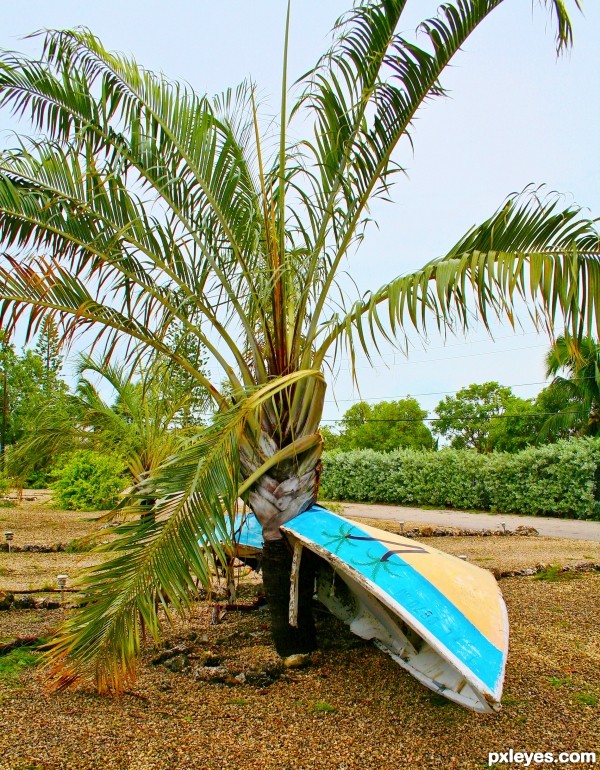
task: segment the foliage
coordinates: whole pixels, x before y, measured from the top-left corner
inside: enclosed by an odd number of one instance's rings
[[[340,446],[341,434],[337,431],[325,425],[321,425],[319,429],[323,440],[323,446],[326,451],[332,451],[338,449]]]
[[[61,342],[57,327],[51,316],[44,318],[34,351],[34,352],[42,362],[44,375],[41,384],[46,395],[50,397],[53,391],[57,388],[59,381],[59,376],[62,368],[63,358],[61,354]]]
[[[503,413],[496,418],[491,420],[485,444],[487,450],[510,452],[516,452],[536,443],[539,437],[540,429],[546,418],[543,413],[537,399],[524,399],[511,395],[505,402]]]
[[[559,429],[580,435],[600,435],[600,344],[587,336],[579,340],[561,336],[555,341],[546,358],[547,376],[554,376],[554,380],[548,389],[553,396],[564,404],[558,414],[548,418],[542,429],[543,436]],[[568,376],[563,378],[558,373],[565,370]]]
[[[412,397],[396,401],[384,401],[371,405],[365,402],[356,403],[344,413],[338,448],[344,451],[369,448],[385,451],[401,448],[432,449],[434,445],[433,437],[423,421],[427,414]]]
[[[578,439],[525,450],[514,454],[502,453],[482,454],[469,450],[443,449],[436,453],[402,450],[382,454],[371,450],[328,453],[324,454],[321,494],[324,499],[434,506],[498,511],[536,515],[562,516],[600,520],[600,442],[589,439]]]
[[[60,468],[55,471],[56,479],[52,486],[55,492],[54,501],[58,508],[70,510],[103,510],[114,507],[127,482],[123,475],[124,469],[122,461],[116,457],[87,450],[74,453]]]
[[[22,474],[20,464],[14,465],[15,447],[20,441],[26,443],[37,432],[39,423],[48,420],[61,420],[68,424],[70,420],[68,387],[60,376],[61,359],[57,339],[58,335],[49,317],[42,330],[35,351],[25,349],[19,356],[4,336],[0,353],[2,372],[6,372],[6,402],[2,417],[3,429],[6,440],[6,471],[19,485],[27,484],[34,487],[45,487],[51,478],[51,466],[57,457],[49,446],[42,446],[40,452],[31,454],[28,459],[26,472]],[[45,360],[38,352],[45,354]]]
[[[41,659],[40,655],[32,652],[27,648],[18,648],[5,655],[0,657],[0,680],[9,680],[18,678],[25,669],[38,665]]]
[[[67,339],[94,326],[96,343],[109,358],[117,349],[129,359],[162,354],[209,392],[218,417],[137,485],[131,499],[132,510],[143,500],[157,500],[145,526],[124,529],[113,559],[90,578],[88,605],[69,621],[53,647],[62,685],[82,673],[94,675],[100,688],[119,687],[131,673],[142,630],[158,634],[157,598],[167,592],[176,610],[186,610],[195,576],[208,586],[213,552],[228,535],[227,513],[241,494],[259,517],[266,538],[281,539],[280,526],[314,501],[323,441],[318,431],[325,395],[324,368],[345,348],[353,362],[359,345],[367,354],[385,337],[401,338],[410,328],[424,334],[428,325],[465,330],[475,316],[487,327],[498,314],[512,318],[515,304],[524,300],[533,319],[551,326],[560,321],[575,335],[598,333],[598,233],[578,207],[563,208],[559,196],[542,198],[534,189],[513,197],[436,259],[369,292],[352,298],[337,289],[341,266],[365,237],[374,198],[388,199],[400,169],[393,155],[425,101],[444,96],[443,72],[480,23],[499,6],[498,0],[461,0],[420,25],[419,37],[404,35],[403,0],[359,2],[335,24],[333,45],[290,92],[287,80],[287,24],[279,117],[263,133],[254,85],[246,84],[212,99],[137,66],[131,59],[107,51],[89,31],[45,31],[38,59],[7,51],[0,56],[0,106],[31,122],[34,139],[21,138],[0,157],[0,322],[10,330],[23,321],[34,331],[51,315]],[[559,49],[571,42],[571,26],[562,0],[546,0],[556,17]],[[204,345],[217,370],[213,382],[186,341]],[[184,344],[171,345],[170,328],[183,335]],[[197,549],[199,532],[212,548]],[[264,575],[272,565],[263,558]]]
[[[53,471],[50,459],[80,449],[90,449],[120,457],[130,472],[132,481],[139,481],[169,457],[183,441],[191,428],[188,423],[187,432],[182,429],[182,415],[192,400],[192,410],[198,399],[198,389],[207,392],[201,387],[192,392],[189,388],[180,387],[182,378],[173,383],[171,370],[161,358],[140,379],[135,370],[96,362],[88,356],[81,355],[77,364],[77,370],[80,376],[75,394],[67,397],[64,410],[44,410],[30,430],[10,452],[9,465],[12,473],[35,479],[35,468],[42,464],[46,470],[46,476]],[[108,404],[90,378],[94,374],[99,375],[115,392],[114,404]],[[185,411],[189,418],[191,411]]]
[[[505,387],[496,382],[487,382],[480,384],[473,384],[460,390],[453,396],[446,396],[435,408],[438,418],[434,425],[434,432],[443,437],[451,439],[451,446],[456,449],[473,448],[480,452],[486,450],[493,420],[504,412],[512,396],[510,388]]]

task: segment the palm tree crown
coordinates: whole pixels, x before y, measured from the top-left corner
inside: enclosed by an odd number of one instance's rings
[[[5,251],[0,270],[1,319],[10,328],[25,319],[34,333],[48,314],[60,323],[67,339],[93,325],[107,360],[125,339],[129,356],[166,355],[211,393],[217,417],[139,486],[136,497],[156,499],[154,518],[123,531],[115,558],[87,579],[88,606],[67,624],[53,649],[65,685],[81,674],[94,673],[100,688],[120,687],[139,647],[141,627],[158,634],[155,599],[167,593],[178,611],[188,606],[194,575],[207,583],[213,558],[222,557],[231,531],[230,514],[239,495],[248,501],[263,526],[265,583],[269,584],[271,561],[284,560],[280,525],[313,503],[318,485],[322,442],[318,430],[325,389],[323,368],[345,344],[353,361],[357,345],[367,352],[383,338],[396,338],[409,325],[422,332],[428,323],[467,328],[473,307],[485,325],[495,314],[513,318],[514,300],[524,297],[534,320],[552,326],[559,318],[573,334],[598,332],[598,232],[576,207],[561,208],[558,198],[514,197],[439,258],[360,297],[350,306],[333,302],[340,262],[362,239],[371,200],[388,195],[399,168],[392,154],[425,101],[445,94],[439,77],[468,36],[503,0],[460,0],[420,26],[422,45],[396,32],[406,3],[402,0],[360,1],[336,23],[333,46],[299,82],[300,96],[291,100],[284,63],[279,130],[274,154],[267,153],[253,85],[246,83],[213,99],[143,69],[128,58],[108,52],[88,30],[44,32],[39,61],[6,51],[0,60],[0,106],[30,119],[38,138],[25,140],[0,156],[0,235]],[[173,323],[204,345],[221,369],[215,383],[184,353],[166,342]],[[570,42],[572,28],[561,0],[548,3],[557,20],[559,47]],[[296,633],[285,621],[284,635],[295,652],[312,644],[310,622]],[[289,142],[287,128],[296,119],[313,124],[306,141]],[[289,649],[276,635],[278,650]]]

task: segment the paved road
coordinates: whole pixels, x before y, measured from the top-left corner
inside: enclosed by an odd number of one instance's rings
[[[501,529],[501,522],[505,522],[507,529],[512,530],[521,525],[535,527],[541,536],[600,541],[600,522],[506,514],[471,513],[451,510],[430,510],[401,506],[348,503],[343,503],[345,513],[349,515],[409,522],[474,529]]]

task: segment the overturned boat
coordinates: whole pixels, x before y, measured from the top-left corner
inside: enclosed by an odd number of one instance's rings
[[[316,585],[316,597],[359,637],[372,641],[428,688],[465,707],[483,714],[499,710],[508,648],[508,623],[505,605],[496,581],[490,572],[414,540],[351,521],[318,506],[314,506],[287,523],[282,529],[294,550],[290,599],[290,622],[293,626],[297,609],[297,581],[304,547],[319,557]],[[257,553],[262,545],[261,527],[254,516],[238,517],[236,533],[236,554],[243,558]]]

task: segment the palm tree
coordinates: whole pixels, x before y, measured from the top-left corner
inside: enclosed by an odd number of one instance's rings
[[[600,346],[595,340],[588,337],[576,339],[561,335],[555,340],[546,357],[546,377],[555,377],[547,390],[548,395],[556,398],[565,405],[558,413],[546,420],[542,428],[542,437],[555,432],[597,436],[600,432]],[[568,377],[559,376],[560,370],[568,372]]]
[[[161,358],[152,365],[142,379],[136,379],[136,368],[98,362],[83,353],[76,362],[75,371],[79,376],[76,392],[65,396],[63,410],[44,409],[11,451],[8,468],[10,476],[22,480],[40,463],[51,464],[53,459],[63,454],[81,449],[89,449],[119,455],[123,460],[134,482],[141,482],[165,461],[190,433],[190,428],[179,424],[179,415],[187,410],[188,403],[194,394],[172,385],[170,365]],[[105,400],[94,383],[84,373],[95,373],[115,392],[115,402],[111,405]]]
[[[108,52],[88,30],[45,32],[40,60],[6,52],[0,61],[0,105],[30,119],[37,134],[0,158],[0,233],[6,252],[0,271],[1,319],[11,328],[25,317],[33,330],[50,314],[68,339],[94,325],[107,358],[126,339],[128,355],[163,354],[209,390],[216,418],[135,490],[137,498],[155,498],[154,518],[122,532],[115,557],[87,579],[88,605],[68,622],[52,646],[60,687],[83,675],[94,675],[99,689],[118,688],[131,675],[142,629],[157,637],[160,630],[155,601],[167,592],[175,609],[183,612],[190,603],[195,576],[207,584],[215,560],[224,558],[238,496],[255,511],[264,533],[263,576],[271,610],[274,644],[283,656],[312,649],[315,643],[310,604],[312,583],[311,564],[302,560],[298,627],[288,625],[288,583],[291,557],[279,527],[316,501],[322,444],[319,427],[325,392],[324,369],[345,346],[353,362],[358,345],[369,355],[370,347],[432,323],[440,327],[467,328],[474,308],[484,324],[500,314],[512,320],[515,299],[526,299],[532,318],[551,327],[558,318],[573,330],[597,324],[598,233],[577,207],[562,208],[557,198],[540,199],[533,191],[513,198],[436,260],[350,302],[336,291],[341,261],[361,243],[372,199],[388,197],[399,169],[393,154],[423,102],[445,94],[439,77],[468,36],[503,0],[461,0],[420,25],[422,46],[398,33],[404,0],[364,0],[336,23],[332,47],[300,81],[294,98],[287,83],[288,8],[279,123],[275,135],[262,132],[254,85],[246,83],[212,100],[140,68],[131,59]],[[205,346],[221,373],[214,382],[179,350],[171,350],[164,340],[174,323]],[[547,1],[557,20],[559,49],[571,42],[571,28],[562,0]],[[295,122],[313,131],[305,141],[292,141]],[[195,324],[190,307],[203,319]]]

